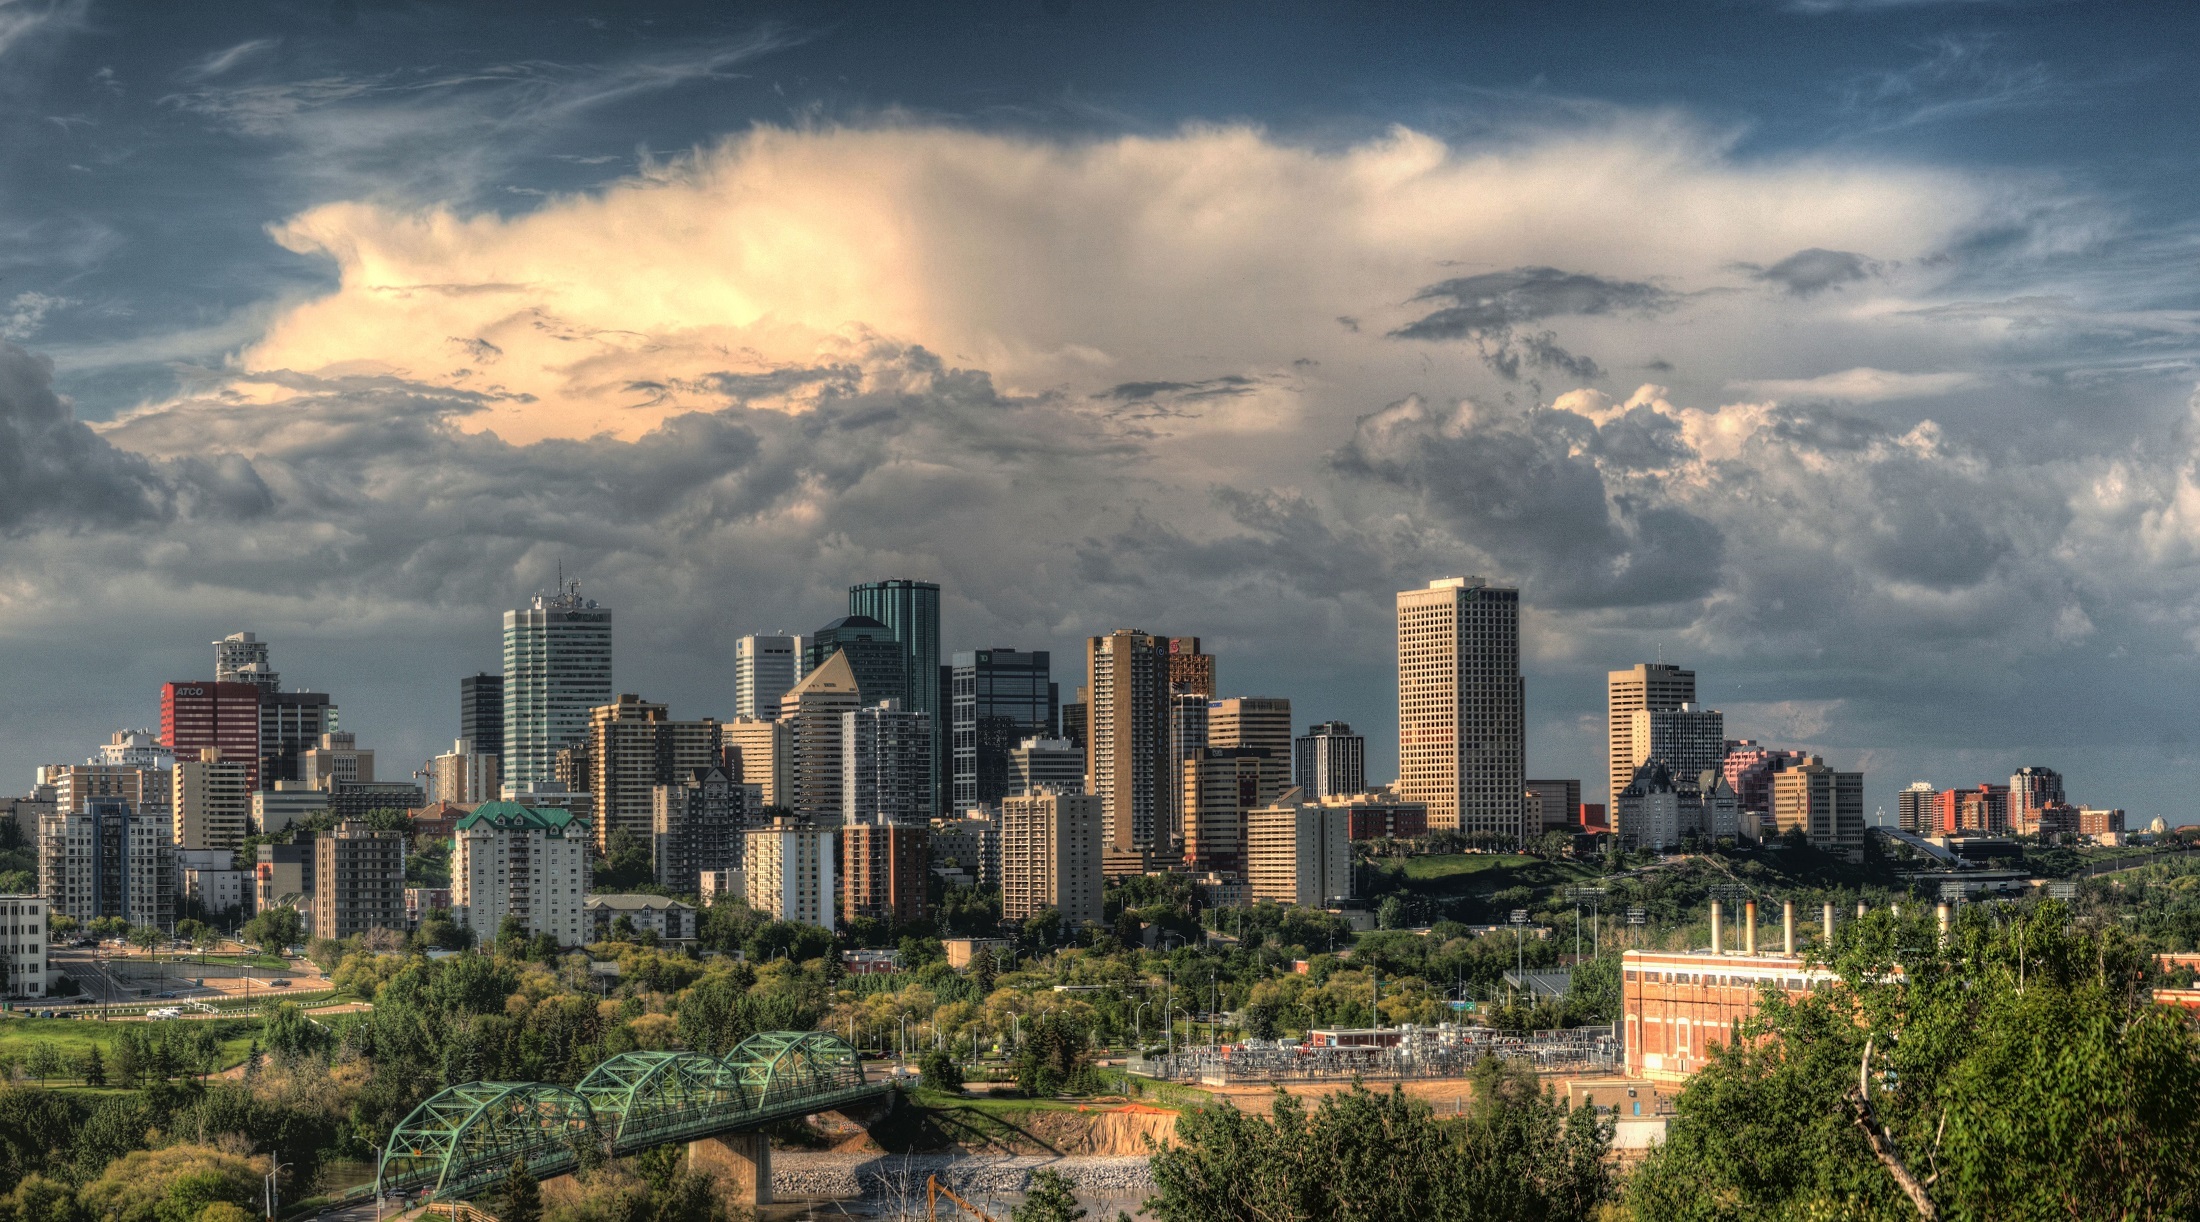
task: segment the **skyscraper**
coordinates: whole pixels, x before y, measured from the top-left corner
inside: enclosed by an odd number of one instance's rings
[[[164,684],[161,699],[161,739],[180,759],[198,759],[200,751],[208,747],[219,748],[227,759],[250,761],[250,786],[258,789],[261,746],[260,717],[262,688],[250,683],[194,682],[187,681]]]
[[[224,758],[218,748],[203,748],[196,758],[178,760],[172,775],[171,818],[171,842],[179,850],[235,850],[250,832],[251,797],[249,762]]]
[[[1054,737],[1059,718],[1059,687],[1050,677],[1050,652],[991,649],[953,654],[951,673],[951,803],[957,814],[997,805],[1010,791],[1010,753],[1025,739]]]
[[[1293,737],[1291,703],[1287,697],[1236,697],[1209,701],[1207,745],[1216,748],[1265,748],[1273,759],[1283,763],[1291,759]]]
[[[613,701],[612,611],[580,596],[578,580],[551,596],[536,595],[529,606],[505,613],[503,631],[504,685],[504,756],[501,765],[506,792],[521,794],[551,790],[556,784],[555,761],[558,750],[587,740],[590,710]]]
[[[748,786],[736,782],[724,768],[704,767],[653,789],[653,859],[657,884],[677,893],[698,892],[703,871],[737,871],[742,868],[745,833],[750,821]]]
[[[213,643],[216,650],[216,683],[244,683],[269,692],[279,690],[279,674],[271,668],[268,643],[257,639],[252,632],[238,632]]]
[[[903,648],[907,674],[903,705],[908,711],[928,714],[934,727],[943,728],[951,724],[946,694],[942,687],[941,615],[940,586],[934,582],[894,578],[862,583],[849,587],[849,614],[867,616],[886,625]],[[947,807],[949,765],[947,735],[938,734],[928,778],[928,802],[931,813],[942,813]]]
[[[875,704],[885,699],[906,700],[909,674],[906,651],[887,625],[869,616],[851,615],[832,620],[807,637],[804,676],[814,673],[838,653],[846,658],[864,704]]]
[[[1304,801],[1317,803],[1327,798],[1357,794],[1365,791],[1365,737],[1352,733],[1349,723],[1333,721],[1314,725],[1306,734],[1295,739],[1293,747],[1293,784],[1302,791]]]
[[[904,824],[918,827],[927,823],[931,812],[926,804],[932,734],[929,716],[901,708],[898,701],[889,700],[842,713],[842,819],[845,824]],[[845,857],[844,877],[854,880],[859,865],[853,857]]]
[[[1635,710],[1630,713],[1630,752],[1639,763],[1655,758],[1665,763],[1678,788],[1694,788],[1702,771],[1722,768],[1726,753],[1723,713],[1686,703],[1671,709]]]
[[[1530,779],[1524,782],[1524,828],[1531,835],[1555,831],[1578,830],[1581,800],[1581,781],[1572,779]]]
[[[1099,799],[1105,853],[1116,860],[1109,869],[1143,874],[1143,864],[1132,860],[1154,850],[1170,813],[1166,806],[1175,787],[1169,783],[1166,642],[1149,634],[1127,629],[1087,639],[1088,714],[1087,792]]]
[[[679,722],[670,718],[668,706],[643,700],[639,695],[623,694],[616,700],[590,711],[588,780],[593,794],[593,824],[599,852],[608,852],[612,834],[623,830],[641,844],[649,844],[654,833],[655,790],[659,786],[679,783],[699,770],[718,766],[723,758],[723,733],[715,718]]]
[[[1937,791],[1931,782],[1920,780],[1912,783],[1897,794],[1897,828],[1902,831],[1931,836],[1936,830],[1933,825]]]
[[[2064,784],[2061,775],[2053,769],[2040,766],[2026,766],[2017,770],[2011,777],[2008,804],[2008,822],[2011,830],[2026,835],[2037,834],[2042,830],[2041,813],[2049,806],[2065,804]]]
[[[504,731],[504,681],[501,675],[483,672],[462,678],[459,737],[471,743],[473,754],[497,756],[502,767]]]
[[[1823,849],[1860,849],[1864,843],[1863,773],[1832,770],[1818,756],[1811,756],[1772,777],[1774,822],[1781,833],[1800,829],[1814,846]]]
[[[300,779],[300,758],[327,734],[341,730],[339,711],[327,692],[284,691],[262,688],[259,698],[259,754],[258,789],[272,789],[276,782]]]
[[[1427,804],[1430,828],[1489,832],[1516,840],[1521,836],[1524,771],[1524,688],[1519,669],[1519,597],[1517,589],[1491,586],[1477,576],[1433,580],[1427,588],[1398,593],[1400,797]]]
[[[1168,639],[1168,680],[1170,693],[1202,696],[1213,700],[1217,690],[1216,657],[1202,652],[1200,637],[1176,637]]]
[[[1635,734],[1634,713],[1673,710],[1696,701],[1695,672],[1660,662],[1639,664],[1629,670],[1608,672],[1608,699],[1609,795],[1616,795],[1631,782],[1638,767],[1648,758],[1646,745],[1639,754]]]
[[[1181,807],[1182,849],[1184,862],[1196,870],[1243,870],[1246,820],[1252,809],[1273,804],[1289,789],[1289,761],[1263,747],[1210,747],[1193,759],[1182,761]]]
[[[859,687],[845,652],[837,651],[781,698],[780,721],[787,724],[785,743],[789,760],[783,771],[784,787],[777,804],[821,826],[838,827],[843,816],[843,714],[862,706]]]
[[[737,639],[735,649],[735,717],[745,719],[770,720],[776,718],[781,697],[803,676],[808,638],[800,635],[748,635]]]

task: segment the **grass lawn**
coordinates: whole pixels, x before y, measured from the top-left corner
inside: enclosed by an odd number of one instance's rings
[[[1450,854],[1379,860],[1375,868],[1402,884],[1409,892],[1434,897],[1484,895],[1518,885],[1541,891],[1599,877],[1596,868],[1575,862],[1554,862],[1519,854]]]
[[[112,1047],[118,1023],[71,1019],[20,1018],[12,1016],[0,1020],[0,1056],[27,1057],[37,1044],[52,1044],[73,1060],[96,1044],[112,1066]],[[242,1063],[248,1054],[251,1041],[259,1033],[260,1023],[255,1019],[226,1020],[210,1019],[205,1021],[219,1024],[231,1030],[222,1045],[222,1065],[226,1067]]]

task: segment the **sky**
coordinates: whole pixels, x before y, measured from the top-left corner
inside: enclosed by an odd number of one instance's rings
[[[888,576],[941,582],[945,648],[1050,648],[1070,689],[1086,636],[1122,627],[1205,639],[1226,695],[1290,696],[1299,723],[1344,719],[1368,736],[1371,779],[1395,775],[1395,592],[1461,573],[1521,588],[1530,776],[1578,776],[1601,796],[1604,673],[1655,658],[1691,666],[1733,736],[1809,750],[1866,773],[1868,812],[1913,780],[1968,786],[2038,764],[2064,772],[2072,801],[2188,823],[2200,660],[2199,108],[2186,62],[2200,18],[2189,6],[1844,0],[1424,5],[118,3],[0,0],[0,669],[0,780],[87,756],[114,728],[155,724],[162,681],[209,677],[215,637],[256,631],[288,685],[330,691],[387,777],[457,736],[457,679],[498,665],[500,614],[568,573],[617,614],[616,683],[689,716],[731,716],[734,638],[812,628],[844,612],[848,584]]]

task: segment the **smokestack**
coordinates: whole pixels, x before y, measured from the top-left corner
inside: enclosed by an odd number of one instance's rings
[[[1947,941],[1950,933],[1952,913],[1952,906],[1947,902],[1943,901],[1937,905],[1936,914],[1940,938],[1943,943]]]
[[[1748,899],[1745,904],[1744,950],[1745,955],[1753,956],[1757,954],[1756,942],[1757,928],[1757,902],[1753,899]]]
[[[1795,953],[1795,905],[1793,900],[1783,901],[1783,954],[1792,957]]]
[[[1823,905],[1824,942],[1830,947],[1834,940],[1835,932],[1835,907],[1830,901]]]
[[[1721,903],[1714,899],[1710,906],[1711,952],[1715,955],[1722,954],[1722,934],[1723,924]]]

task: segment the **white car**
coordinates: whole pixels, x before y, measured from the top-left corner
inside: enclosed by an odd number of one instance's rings
[[[162,1007],[147,1011],[147,1019],[176,1019],[181,1017],[182,1013],[181,1009],[176,1007]]]

